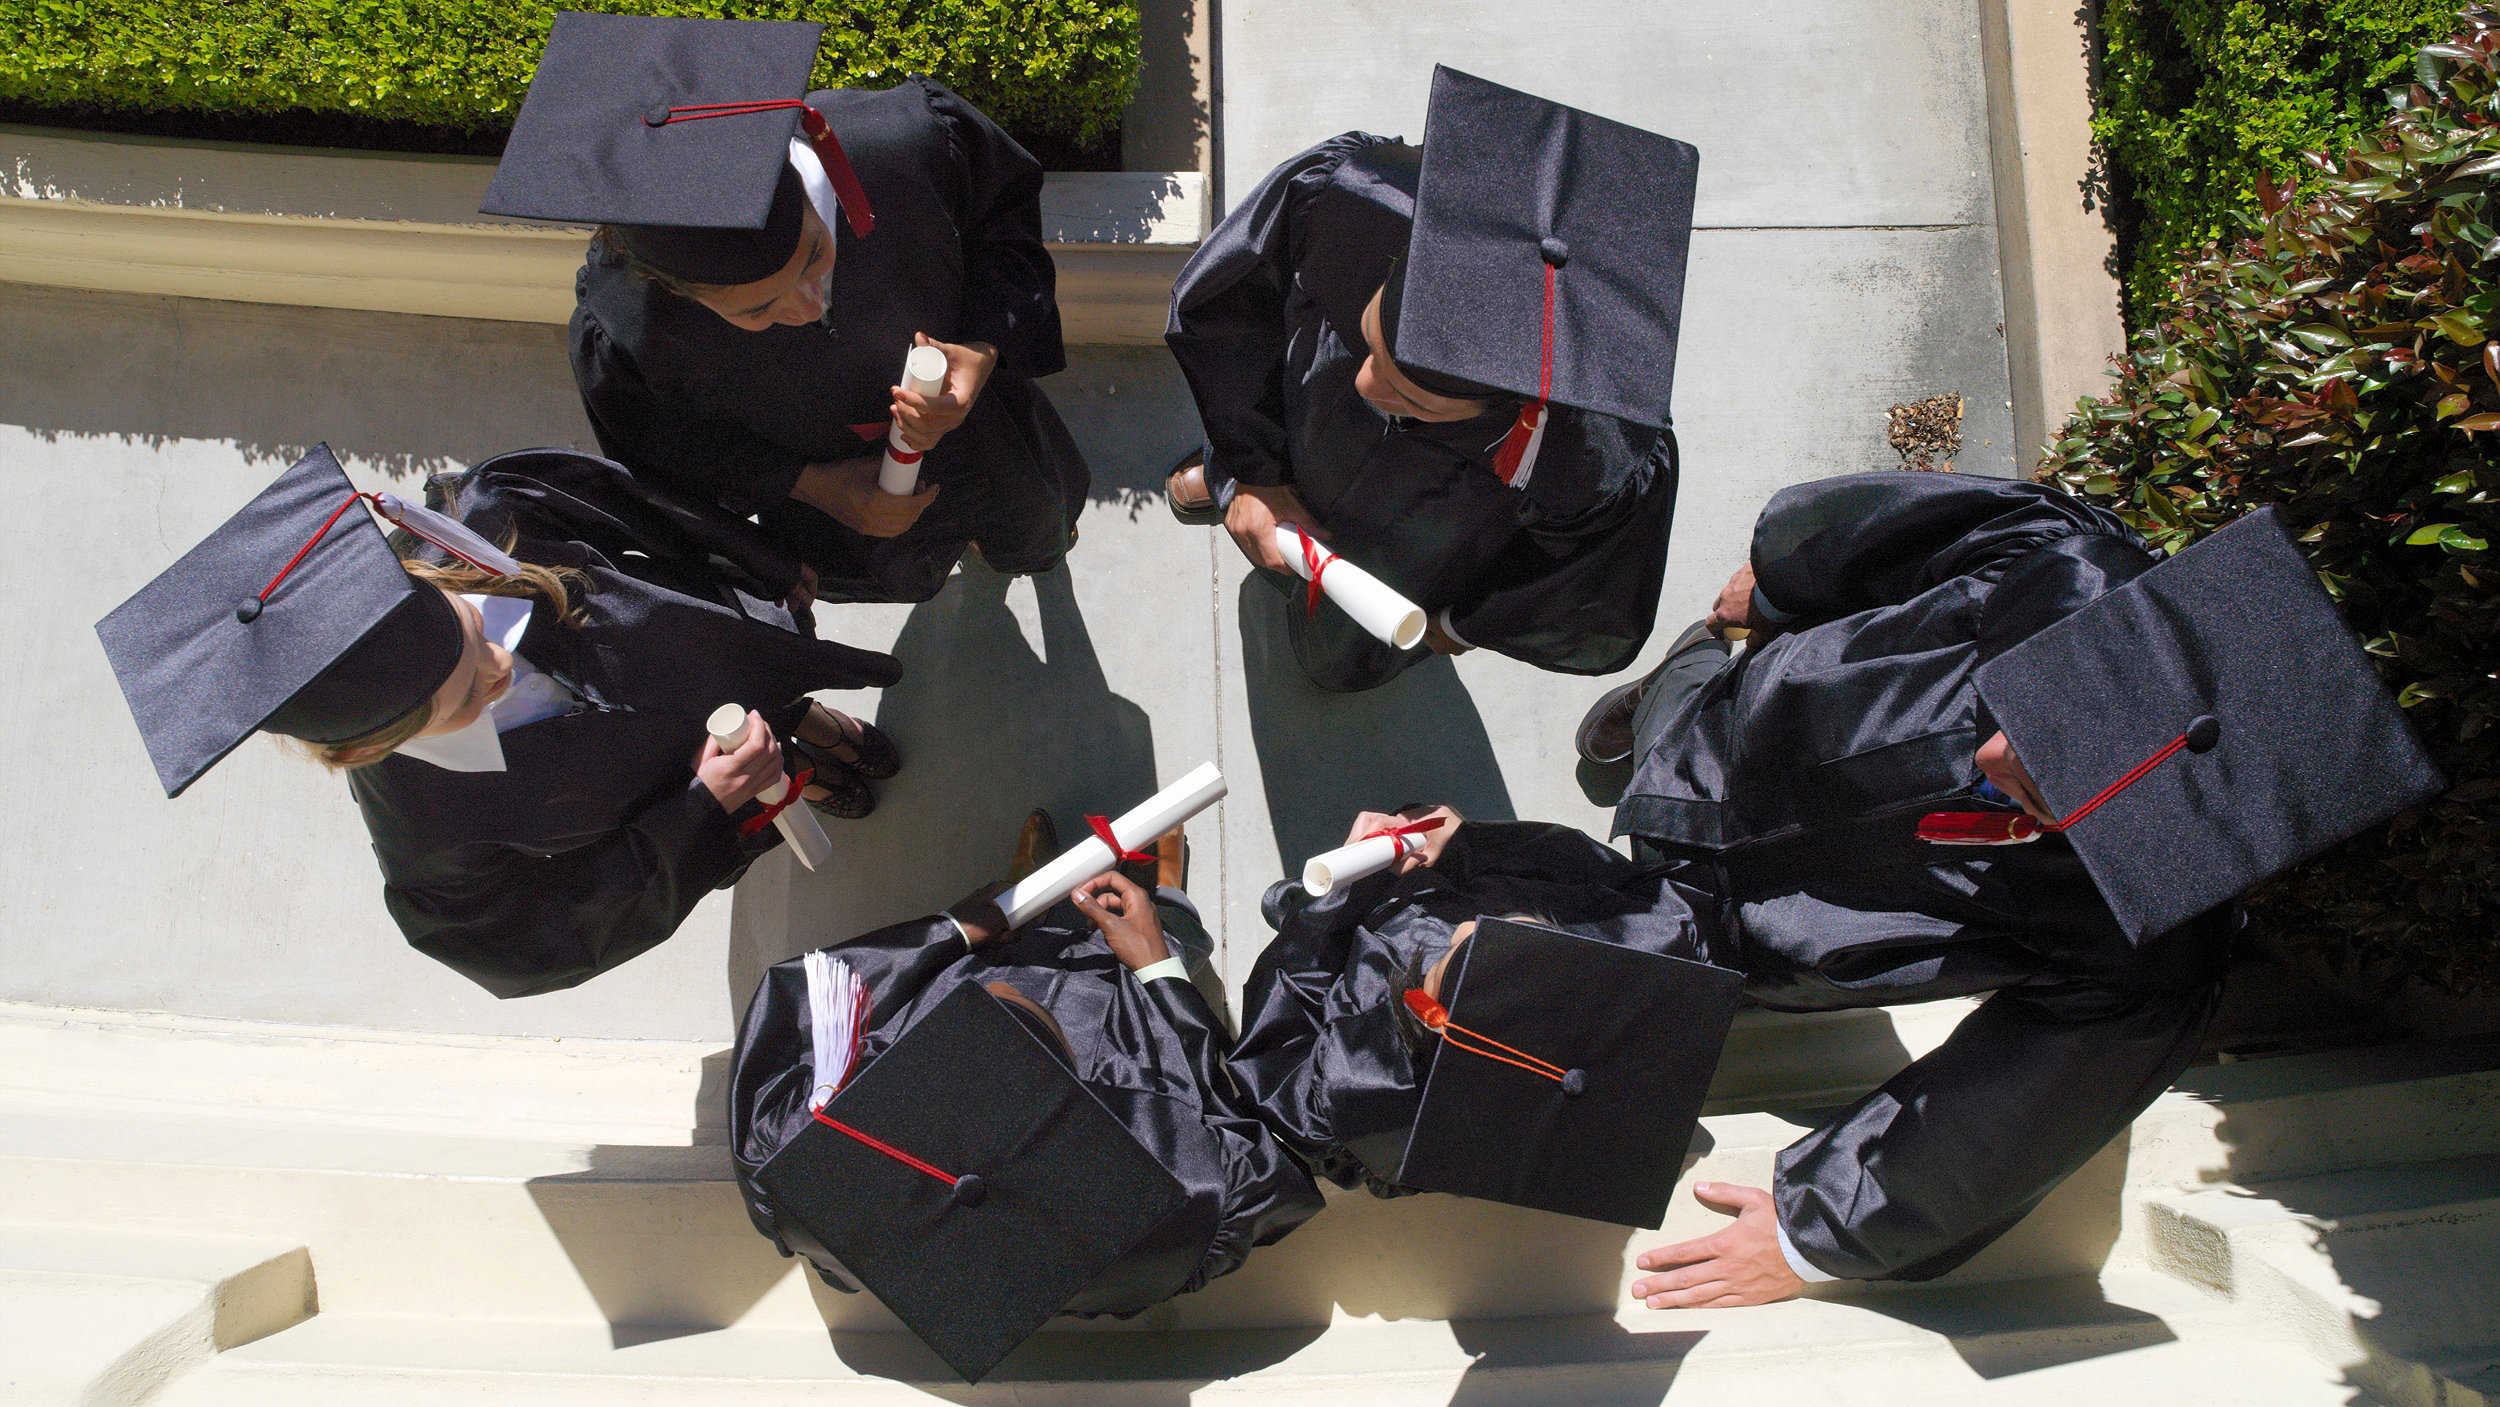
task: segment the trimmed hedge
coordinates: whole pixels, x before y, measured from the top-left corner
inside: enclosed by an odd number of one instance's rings
[[[2385,86],[2409,81],[2415,50],[2454,29],[2457,0],[2103,0],[2099,19],[2103,55],[2092,123],[2118,228],[2131,324],[2148,324],[2183,253],[2234,233],[2234,212],[2254,205],[2259,181],[2300,175],[2299,152],[2342,149],[2385,118]]]
[[[2258,891],[2251,911],[2272,939],[2382,979],[2419,978],[2460,991],[2500,984],[2500,550],[2500,223],[2500,10],[2475,8],[2457,38],[2422,49],[2418,83],[2398,95],[2397,113],[2338,159],[2309,154],[2311,193],[2295,197],[2288,183],[2259,191],[2260,212],[2238,214],[2239,238],[2191,254],[2120,362],[2109,396],[2080,404],[2039,474],[2114,509],[2161,547],[2175,550],[2262,504],[2277,504],[2453,784],[2445,795],[2339,847]]]
[[[601,0],[563,5],[547,0],[0,0],[0,101],[101,112],[267,115],[302,111],[488,133],[510,128],[554,15],[561,8],[720,18],[814,20],[827,25],[814,80],[817,86],[890,86],[916,71],[945,81],[1013,132],[1090,148],[1114,131],[1134,89],[1140,54],[1136,0]]]

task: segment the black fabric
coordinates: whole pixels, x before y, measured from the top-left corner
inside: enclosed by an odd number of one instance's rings
[[[1076,1080],[1186,1191],[1180,1206],[1057,1309],[1074,1315],[1131,1315],[1237,1269],[1252,1248],[1278,1239],[1319,1211],[1320,1198],[1307,1173],[1264,1128],[1223,1062],[1221,1028],[1205,999],[1189,981],[1162,979],[1142,985],[1119,963],[1098,931],[1063,903],[1002,941],[973,952],[943,915],[881,929],[831,949],[866,982],[874,1004],[864,1058],[873,1063],[958,990],[1004,981],[1052,1013],[1070,1043]],[[804,960],[793,958],[770,968],[745,1013],[733,1061],[729,1116],[733,1158],[755,1225],[785,1249],[807,1253],[784,1209],[757,1180],[758,1171],[807,1124],[808,1048]],[[979,1297],[998,1293],[993,1277],[985,1277],[952,1312],[977,1315]],[[1178,905],[1158,904],[1167,935],[1194,923]],[[949,1090],[978,1084],[981,1072],[961,1069]]]
[[[1434,1063],[1427,1038],[1402,1015],[1401,997],[1449,947],[1453,931],[1465,921],[1522,914],[1630,952],[1699,959],[1703,948],[1693,916],[1662,871],[1639,866],[1574,829],[1537,823],[1468,821],[1451,834],[1436,865],[1399,875],[1383,872],[1314,900],[1290,880],[1270,888],[1262,910],[1278,934],[1260,954],[1244,987],[1242,1035],[1231,1056],[1232,1069],[1277,1137],[1337,1184],[1393,1197],[1420,1189],[1399,1179]],[[1690,1130],[1659,1136],[1674,1146],[1663,1172],[1655,1164],[1609,1171],[1596,1180],[1672,1178]],[[1583,992],[1555,1009],[1579,1013],[1593,998]],[[1660,1111],[1652,1132],[1673,1121],[1672,1111]],[[1525,1050],[1530,1044],[1488,1032]]]
[[[2059,837],[2007,848],[1943,848],[1916,840],[1917,817],[1932,809],[1988,809],[1972,797],[1976,748],[1994,729],[1975,682],[1981,665],[2152,569],[2153,555],[2113,517],[2039,484],[1899,472],[1835,478],[1782,491],[1757,523],[1752,556],[1761,607],[1784,622],[1674,707],[1643,711],[1635,753],[1640,765],[1614,822],[1640,855],[1667,866],[1700,922],[1701,957],[1743,971],[1753,1001],[1783,1010],[1826,1010],[1994,994],[1945,1044],[1781,1154],[1774,1191],[1790,1241],[1821,1270],[1852,1278],[1930,1278],[1968,1260],[2109,1141],[2186,1065],[2209,1017],[2237,912],[2225,904],[2138,945],[2122,929],[2072,846]]]
[[[1226,502],[1237,485],[1289,485],[1331,534],[1330,546],[1436,614],[1446,609],[1464,640],[1555,672],[1603,674],[1628,666],[1648,637],[1661,584],[1679,474],[1672,433],[1567,407],[1555,408],[1525,489],[1506,487],[1491,466],[1517,406],[1504,400],[1471,420],[1438,425],[1386,417],[1356,394],[1353,378],[1368,353],[1360,315],[1407,244],[1418,170],[1415,148],[1359,132],[1318,144],[1278,167],[1228,215],[1188,263],[1174,289],[1166,339],[1189,381],[1208,435],[1207,483]],[[1429,656],[1422,648],[1400,654],[1362,632],[1331,602],[1291,627],[1304,670],[1324,688],[1372,688]],[[1298,602],[1299,581],[1271,582]]]
[[[1661,1224],[1736,1008],[1741,977],[1731,970],[1489,915],[1481,920],[1444,975],[1441,994],[1451,1026],[1467,1029],[1427,1043],[1430,1062],[1418,1114],[1396,1179],[1401,1183],[1619,1224],[1655,1228]],[[1502,1045],[1564,1069],[1562,1082],[1498,1058]]]
[[[776,568],[734,532],[691,510],[671,510],[618,466],[567,451],[539,450],[487,460],[450,485],[448,509],[491,540],[512,532],[521,560],[580,569],[591,581],[580,624],[561,623],[541,600],[518,653],[581,697],[580,710],[503,732],[504,773],[457,773],[397,754],[348,775],[383,871],[386,904],[410,944],[505,998],[575,986],[665,940],[707,892],[728,884],[779,837],[769,826],[746,840],[693,773],[708,713],[724,701],[745,702],[787,733],[813,690],[886,686],[900,675],[892,657],[811,638],[780,604],[739,589]]]
[[[1434,74],[1395,355],[1400,365],[1655,428],[1667,426],[1699,159],[1694,147],[1439,66]],[[1546,391],[1546,276],[1553,267],[1551,385]]]
[[[327,445],[319,445],[95,627],[168,797],[177,795],[258,729],[319,742],[347,741],[398,719],[432,697],[458,663],[464,646],[458,616],[438,590],[409,576],[362,504],[339,511],[355,492]],[[246,606],[300,553],[304,555],[263,605]],[[312,540],[335,515],[336,521],[316,544]]]
[[[1084,457],[1035,379],[1064,367],[1053,263],[1040,237],[1041,166],[977,110],[935,81],[915,77],[887,91],[831,90],[809,96],[837,133],[879,217],[875,234],[865,241],[842,229],[822,324],[747,331],[633,273],[620,253],[595,242],[578,280],[569,351],[585,409],[605,454],[682,494],[762,517],[769,531],[818,570],[823,601],[919,601],[936,594],[969,540],[1002,572],[1040,572],[1061,561],[1091,484]],[[892,539],[867,538],[788,496],[805,465],[881,454],[893,387],[916,331],[947,342],[990,342],[1001,359],[968,417],[922,459],[921,481],[942,491],[911,529]]]
[[[679,277],[713,285],[750,283],[780,270],[795,249],[804,196],[788,166],[788,144],[800,124],[795,108],[652,125],[645,118],[669,107],[799,98],[806,90],[823,26],[813,23],[695,19],[559,12],[481,210],[487,214],[648,228],[629,237],[647,260]]]
[[[1978,692],[2056,816],[2069,816],[2207,717],[2218,725],[2211,746],[2189,744],[2065,831],[2130,937],[2140,941],[2249,890],[2258,883],[2444,789],[2444,780],[2271,507],[2240,520],[1993,659],[1978,672]]]
[[[1184,1188],[1075,1078],[1018,1013],[978,987],[958,986],[845,1084],[823,1113],[954,1176],[946,1183],[811,1117],[755,1172],[757,1186],[968,1382],[977,1381],[1184,1203]],[[977,1177],[978,1192],[958,1192]]]

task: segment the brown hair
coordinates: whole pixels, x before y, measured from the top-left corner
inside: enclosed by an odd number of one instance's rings
[[[562,624],[578,624],[582,613],[574,594],[589,592],[590,578],[575,569],[546,567],[523,562],[518,577],[503,577],[460,563],[444,565],[402,558],[402,565],[413,578],[456,594],[480,594],[548,601]],[[400,717],[362,735],[339,742],[305,745],[314,759],[333,770],[351,770],[376,763],[423,732],[433,722],[434,702],[430,695]]]

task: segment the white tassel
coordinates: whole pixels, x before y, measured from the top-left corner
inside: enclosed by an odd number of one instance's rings
[[[476,568],[507,578],[519,576],[522,564],[472,530],[452,518],[428,508],[405,501],[388,492],[374,495],[377,511],[385,520]]]
[[[808,986],[811,1076],[814,1083],[806,1105],[812,1115],[837,1093],[855,1065],[865,1038],[870,1006],[867,989],[848,964],[822,950],[806,953],[803,964]]]

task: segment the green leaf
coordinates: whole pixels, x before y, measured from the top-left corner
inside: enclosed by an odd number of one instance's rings
[[[2440,523],[2430,525],[2417,529],[2405,539],[2405,544],[2413,546],[2430,545],[2439,541],[2445,533],[2456,528],[2456,523]]]
[[[2445,494],[2460,494],[2472,492],[2475,484],[2475,474],[2468,470],[2449,474],[2434,482],[2431,489],[2435,492]]]
[[[2480,552],[2488,548],[2487,540],[2473,536],[2461,527],[2450,526],[2438,539],[2438,544],[2444,549],[2455,553]]]
[[[2421,325],[2435,330],[2460,345],[2469,346],[2478,345],[2486,339],[2479,321],[2463,311],[2451,311],[2435,314],[2421,321]]]

